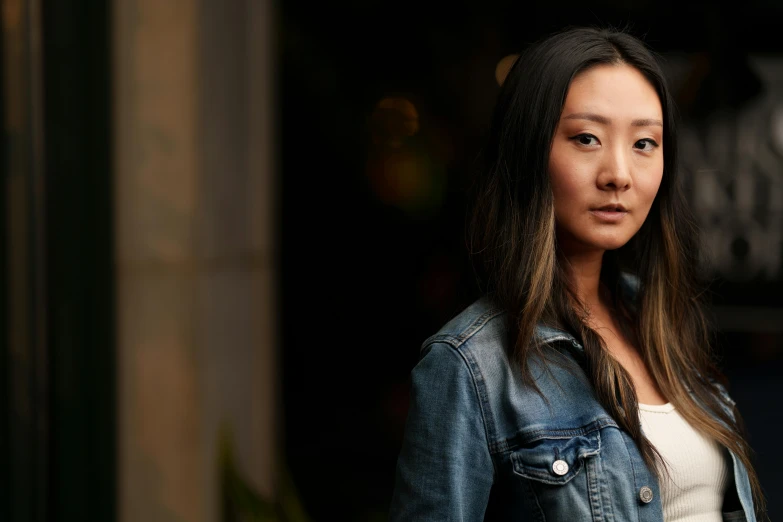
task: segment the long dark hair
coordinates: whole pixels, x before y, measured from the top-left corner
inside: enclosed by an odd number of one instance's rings
[[[611,292],[614,309],[627,334],[632,338],[662,393],[695,429],[733,451],[748,470],[757,511],[764,512],[764,500],[738,415],[730,416],[731,407],[718,388],[725,380],[713,361],[710,330],[702,309],[698,246],[698,232],[678,180],[676,135],[674,105],[662,71],[654,54],[639,40],[625,32],[578,27],[557,33],[529,47],[515,62],[502,85],[482,159],[482,166],[473,191],[473,213],[469,227],[469,248],[480,260],[486,290],[507,313],[512,358],[532,385],[528,362],[531,355],[546,357],[545,349],[534,337],[536,325],[543,322],[567,330],[583,341],[588,373],[600,402],[637,444],[648,466],[657,474],[662,460],[640,429],[635,389],[629,375],[607,350],[600,336],[585,324],[585,310],[573,304],[580,302],[569,282],[558,247],[553,198],[548,169],[551,145],[571,82],[576,75],[598,64],[626,64],[639,70],[657,91],[663,111],[664,174],[660,188],[643,227],[625,246],[605,253],[600,279]],[[641,290],[636,293],[624,291],[624,274],[633,274]]]

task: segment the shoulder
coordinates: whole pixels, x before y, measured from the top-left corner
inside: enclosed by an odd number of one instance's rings
[[[495,346],[504,345],[506,341],[506,312],[485,295],[475,301],[451,319],[434,334],[425,340],[421,348],[424,353],[435,343],[444,343],[457,350],[468,350],[476,348],[487,342]],[[634,302],[639,299],[642,289],[641,281],[638,276],[625,272],[620,275],[620,290],[629,301]],[[539,323],[536,329],[536,335],[541,342],[548,343],[555,341],[563,341],[576,342],[575,338],[566,332]]]
[[[526,381],[514,359],[507,323],[507,313],[486,294],[471,304],[441,327],[438,332],[426,339],[421,347],[420,360],[426,359],[442,369],[447,365],[457,372],[455,366],[462,367],[463,375],[469,376],[482,399],[492,403],[494,398],[507,397],[511,395],[526,397],[531,393],[552,398],[560,394],[563,382],[571,379],[578,364],[574,352],[581,352],[582,348],[578,341],[568,332],[542,324],[537,325],[534,334],[538,342],[546,346],[543,352],[529,355],[527,361],[530,368],[532,381]],[[552,366],[553,360],[559,364]]]
[[[441,343],[446,344],[457,350],[467,349],[466,345],[487,337],[497,341],[505,331],[505,314],[503,310],[495,305],[488,296],[483,296],[467,307],[441,327],[438,332],[426,339],[422,345],[422,351],[427,351],[434,343]]]
[[[426,339],[420,348],[425,352],[435,343],[444,343],[461,352],[471,352],[484,351],[488,348],[499,349],[505,349],[508,343],[507,318],[506,312],[485,295],[467,307],[441,327],[438,332]],[[580,348],[582,347],[572,335],[562,330],[542,324],[538,324],[535,331],[536,338],[543,343],[552,343],[558,341],[565,341],[571,343]]]
[[[474,387],[481,396],[485,392],[487,383],[483,376],[489,373],[506,372],[508,364],[507,353],[506,313],[487,296],[482,296],[443,325],[436,333],[425,340],[421,346],[420,361],[429,360],[429,364],[439,368],[439,372],[458,371],[468,377]]]
[[[474,378],[478,374],[497,376],[508,373],[510,369],[510,340],[507,324],[507,313],[489,297],[485,295],[475,301],[451,319],[434,334],[425,340],[421,347],[420,358],[424,358],[432,352],[443,352],[452,351],[457,357],[441,356],[452,360],[461,359],[468,366]],[[550,345],[560,342],[564,342],[578,350],[582,348],[578,341],[569,333],[540,323],[536,328],[535,335],[539,342]],[[544,361],[534,361],[535,366]]]
[[[507,325],[507,314],[487,297],[483,297],[464,309],[423,342],[415,384],[421,388],[438,392],[448,388],[450,397],[463,396],[465,404],[460,405],[452,401],[436,401],[441,409],[475,407],[481,412],[491,452],[502,452],[509,448],[510,441],[521,440],[545,432],[559,433],[563,430],[579,429],[608,422],[599,404],[594,400],[591,385],[572,352],[582,350],[576,340],[566,332],[542,325],[537,326],[535,336],[547,346],[546,351],[553,350],[551,359],[532,356],[528,360],[532,381],[526,380],[510,355],[510,342]]]

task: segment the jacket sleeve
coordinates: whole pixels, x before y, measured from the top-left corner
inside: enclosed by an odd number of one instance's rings
[[[474,380],[466,362],[458,351],[446,344],[436,343],[430,346],[411,373],[412,383],[411,398],[402,447],[397,462],[395,485],[390,508],[389,522],[406,521],[483,521],[494,474],[494,468],[488,445],[482,412]]]

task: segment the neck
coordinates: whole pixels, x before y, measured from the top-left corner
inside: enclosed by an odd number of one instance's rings
[[[600,277],[604,251],[599,251],[583,252],[573,252],[565,254],[566,263],[565,264],[567,274],[579,300],[590,310],[594,310],[601,306]]]

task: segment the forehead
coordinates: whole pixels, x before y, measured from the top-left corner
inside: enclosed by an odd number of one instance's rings
[[[563,112],[593,112],[611,118],[627,119],[644,118],[662,119],[662,110],[659,97],[654,87],[639,70],[626,64],[606,65],[601,64],[581,72],[573,79],[568,91]]]

